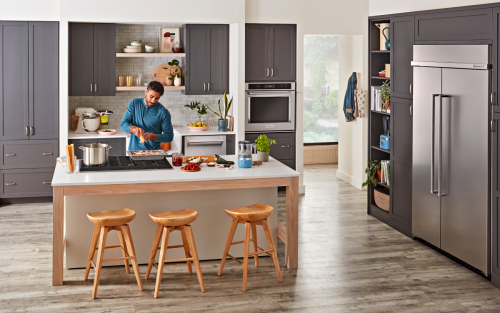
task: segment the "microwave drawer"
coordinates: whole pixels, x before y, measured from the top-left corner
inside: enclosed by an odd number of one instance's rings
[[[254,142],[260,134],[264,134],[270,139],[276,140],[276,144],[271,145],[270,152],[270,156],[276,159],[284,159],[282,160],[291,159],[295,159],[295,140],[296,132],[288,132],[286,133],[246,133],[245,136],[246,140]]]

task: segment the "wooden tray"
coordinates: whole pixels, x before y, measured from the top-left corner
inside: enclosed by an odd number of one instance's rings
[[[155,81],[159,82],[163,85],[166,86],[166,79],[169,73],[170,72],[166,69],[171,69],[173,74],[176,68],[177,70],[178,68],[178,73],[181,73],[181,70],[179,66],[171,66],[167,63],[165,63],[158,66],[153,70],[152,75],[152,79]]]
[[[181,170],[185,172],[197,172],[201,170],[201,168],[198,170],[185,170],[184,167],[181,167]]]
[[[187,163],[187,158],[194,157],[207,158],[207,161],[203,161],[203,159],[202,158],[202,163],[216,162],[215,161],[215,156],[211,155],[213,156],[183,156],[183,163]]]

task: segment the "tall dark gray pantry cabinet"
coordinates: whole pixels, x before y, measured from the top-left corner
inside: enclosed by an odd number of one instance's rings
[[[491,209],[490,213],[491,223],[491,283],[500,289],[500,110],[499,99],[500,85],[500,3],[489,4],[380,16],[369,17],[369,53],[370,83],[369,98],[371,102],[371,87],[380,85],[385,80],[391,80],[391,148],[389,152],[378,149],[378,139],[382,130],[382,116],[387,113],[369,111],[369,139],[368,156],[369,160],[391,160],[390,211],[386,212],[377,207],[373,199],[373,188],[368,188],[368,213],[413,239],[411,218],[412,214],[412,109],[414,104],[412,99],[413,73],[410,63],[413,57],[412,48],[413,44],[434,45],[473,45],[478,44],[491,46],[492,82],[490,100],[491,109],[490,113],[491,119],[489,123],[481,126],[489,129],[491,141],[490,151],[478,151],[478,153],[490,153],[491,159],[490,183],[491,187]],[[379,29],[375,26],[379,23],[391,23],[391,52],[379,51]],[[386,62],[391,64],[390,78],[379,78],[378,73]]]
[[[281,82],[296,81],[296,24],[255,24],[247,23],[245,35],[245,82],[252,82],[279,81]]]
[[[114,96],[116,92],[115,57],[115,24],[69,23],[69,96]]]
[[[0,197],[4,203],[9,198],[39,197],[52,196],[51,182],[55,164],[55,159],[58,152],[59,122],[58,108],[59,104],[59,22],[20,22],[0,21],[0,108],[2,113],[0,120],[0,147],[1,151],[0,166]]]
[[[223,94],[226,90],[229,94],[229,25],[219,24],[212,25],[188,24],[183,27],[184,41],[184,49],[186,54],[185,87],[184,94],[188,95]]]

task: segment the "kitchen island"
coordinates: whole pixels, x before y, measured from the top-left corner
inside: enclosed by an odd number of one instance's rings
[[[223,232],[227,236],[231,219],[223,213],[226,206],[221,205],[227,202],[238,206],[258,203],[261,194],[266,200],[265,194],[269,195],[269,190],[276,192],[278,186],[286,186],[286,226],[276,223],[274,231],[277,231],[278,237],[286,243],[285,263],[288,268],[298,268],[298,173],[272,158],[262,166],[249,169],[241,169],[236,166],[231,170],[208,168],[204,164],[200,172],[192,173],[182,172],[179,167],[169,170],[87,172],[67,174],[65,168],[57,164],[52,182],[54,199],[53,210],[53,285],[63,285],[63,266],[65,245],[70,243],[65,240],[65,224],[67,235],[77,226],[68,227],[73,211],[93,212],[103,210],[98,204],[102,202],[110,204],[108,197],[115,197],[112,201],[125,201],[127,198],[129,203],[139,199],[135,206],[129,207],[139,215],[147,217],[147,206],[155,201],[150,198],[159,195],[169,195],[168,202],[160,203],[162,211],[184,209],[173,204],[182,202],[183,198],[194,210],[202,210],[206,207],[212,205],[209,212],[200,213],[198,220],[201,224],[216,213],[221,214],[219,219],[211,221],[213,229]],[[155,226],[152,222],[143,228],[135,231],[131,222],[131,227],[136,249],[140,245],[136,241],[136,236],[153,231]],[[85,216],[80,214],[79,220],[71,225],[85,225],[90,223]],[[91,238],[83,233],[78,233],[82,240],[87,243],[86,251]],[[206,233],[196,235],[196,220],[192,225],[196,236],[207,237]],[[149,250],[153,241],[141,243]],[[236,156],[224,156],[228,160],[236,161]],[[219,201],[219,208],[213,206],[213,201]],[[108,209],[116,209],[120,207],[104,206]],[[222,249],[216,253],[222,255]],[[218,198],[211,200],[207,197]],[[201,248],[197,238],[197,245]]]

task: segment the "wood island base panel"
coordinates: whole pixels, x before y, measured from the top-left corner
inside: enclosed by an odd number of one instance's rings
[[[299,173],[270,157],[269,162],[262,166],[248,169],[241,169],[236,166],[232,171],[205,167],[198,173],[186,173],[181,171],[179,167],[174,167],[174,171],[151,170],[147,171],[91,172],[72,174],[67,174],[65,168],[60,165],[56,166],[52,183],[54,200],[53,205],[53,286],[62,285],[64,281],[63,274],[63,264],[65,244],[64,228],[65,224],[65,210],[72,210],[65,206],[65,196],[76,196],[115,195],[162,193],[189,191],[226,190],[229,197],[232,190],[262,188],[286,186],[286,226],[279,223],[273,231],[286,244],[285,263],[288,268],[298,268],[298,185]],[[222,156],[227,160],[236,161],[236,156]],[[230,219],[228,215],[228,221],[222,220],[220,225],[230,224]],[[243,199],[241,205],[247,205],[248,199]],[[258,203],[259,199],[249,199],[253,202]],[[89,222],[82,219],[82,223]],[[90,207],[88,211],[94,211]],[[177,210],[182,208],[171,208]]]

